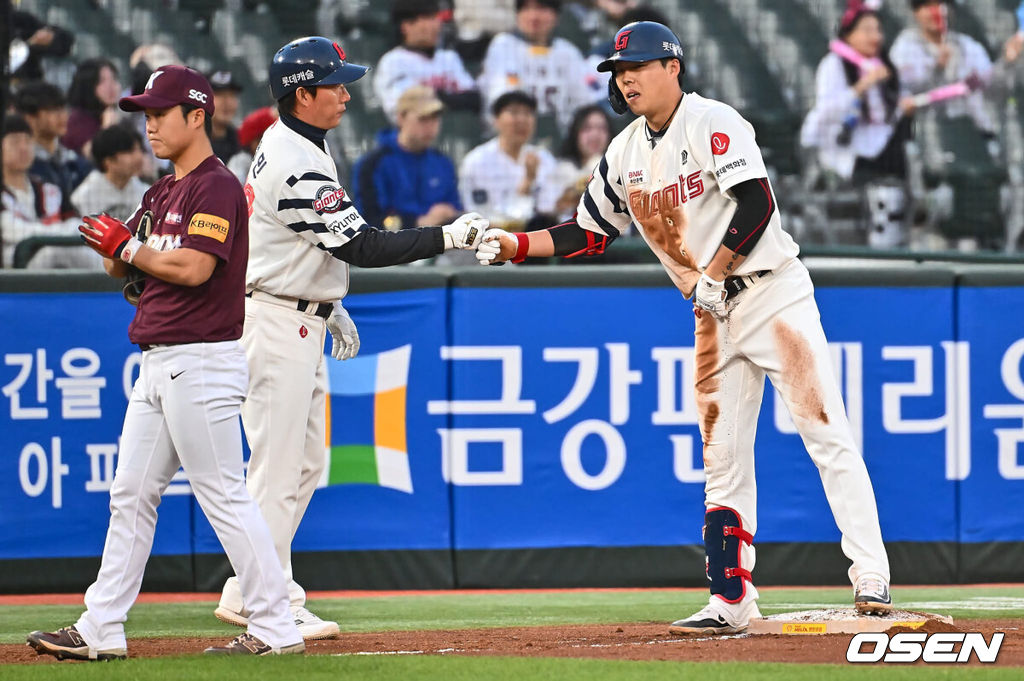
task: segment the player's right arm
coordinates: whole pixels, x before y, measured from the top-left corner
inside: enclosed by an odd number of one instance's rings
[[[490,229],[483,237],[491,246],[481,246],[477,256],[482,264],[493,264],[507,261],[520,262],[527,257],[571,257],[600,255],[631,223],[622,182],[617,169],[617,145],[613,145],[598,164],[577,208],[577,214],[572,220],[547,229],[524,233],[508,233]]]

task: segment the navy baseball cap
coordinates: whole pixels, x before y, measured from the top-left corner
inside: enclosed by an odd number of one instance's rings
[[[190,104],[203,110],[211,117],[214,112],[214,100],[212,88],[208,80],[199,72],[187,67],[175,65],[166,65],[152,72],[142,94],[121,98],[118,105],[122,110],[132,112],[148,109],[164,109],[183,104]]]

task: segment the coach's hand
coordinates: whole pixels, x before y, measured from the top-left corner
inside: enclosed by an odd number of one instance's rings
[[[120,259],[130,264],[143,243],[134,237],[125,224],[113,217],[104,213],[97,216],[87,216],[83,218],[83,224],[78,228],[85,243],[105,257],[113,259]]]
[[[332,357],[339,360],[345,360],[355,357],[359,351],[360,341],[356,325],[339,301],[334,307],[332,315],[328,318],[326,323],[333,340]]]
[[[723,320],[726,316],[726,292],[724,286],[724,281],[716,281],[704,272],[696,285],[694,293],[694,303],[696,307],[708,311],[717,318]]]
[[[470,212],[461,216],[453,222],[442,227],[444,238],[445,250],[458,249],[471,249],[476,248],[489,225],[489,220],[474,212]]]

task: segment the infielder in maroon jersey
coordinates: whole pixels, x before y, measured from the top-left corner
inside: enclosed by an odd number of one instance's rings
[[[246,201],[240,183],[213,154],[208,131],[214,108],[211,86],[201,74],[185,67],[165,66],[153,73],[143,94],[120,100],[123,111],[145,111],[147,135],[156,156],[171,160],[176,171],[151,187],[127,225],[107,215],[86,217],[80,229],[85,241],[103,256],[107,274],[123,278],[132,266],[143,272],[145,285],[128,336],[142,351],[142,364],[125,416],[116,471],[110,494],[111,518],[98,577],[85,594],[86,610],[75,624],[52,633],[33,631],[27,641],[38,652],[71,659],[103,660],[127,657],[123,623],[138,594],[152,544],[160,498],[179,466],[183,467],[199,504],[216,532],[245,591],[250,614],[247,631],[224,647],[207,648],[207,653],[260,655],[304,652],[304,642],[290,615],[285,585],[269,531],[244,484],[239,414],[248,384],[247,359],[238,342],[243,329],[244,283],[248,251],[248,221]]]

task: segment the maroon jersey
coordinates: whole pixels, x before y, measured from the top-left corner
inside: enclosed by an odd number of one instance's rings
[[[140,206],[127,224],[133,232],[147,210],[152,213],[153,227],[146,245],[157,250],[166,251],[178,248],[189,248],[212,254],[219,259],[213,273],[205,283],[195,287],[173,284],[148,275],[135,317],[128,329],[130,341],[142,345],[213,342],[237,339],[241,337],[244,315],[245,276],[248,254],[248,217],[246,200],[240,183],[216,156],[211,155],[179,181],[172,175],[162,178],[145,193]]]

